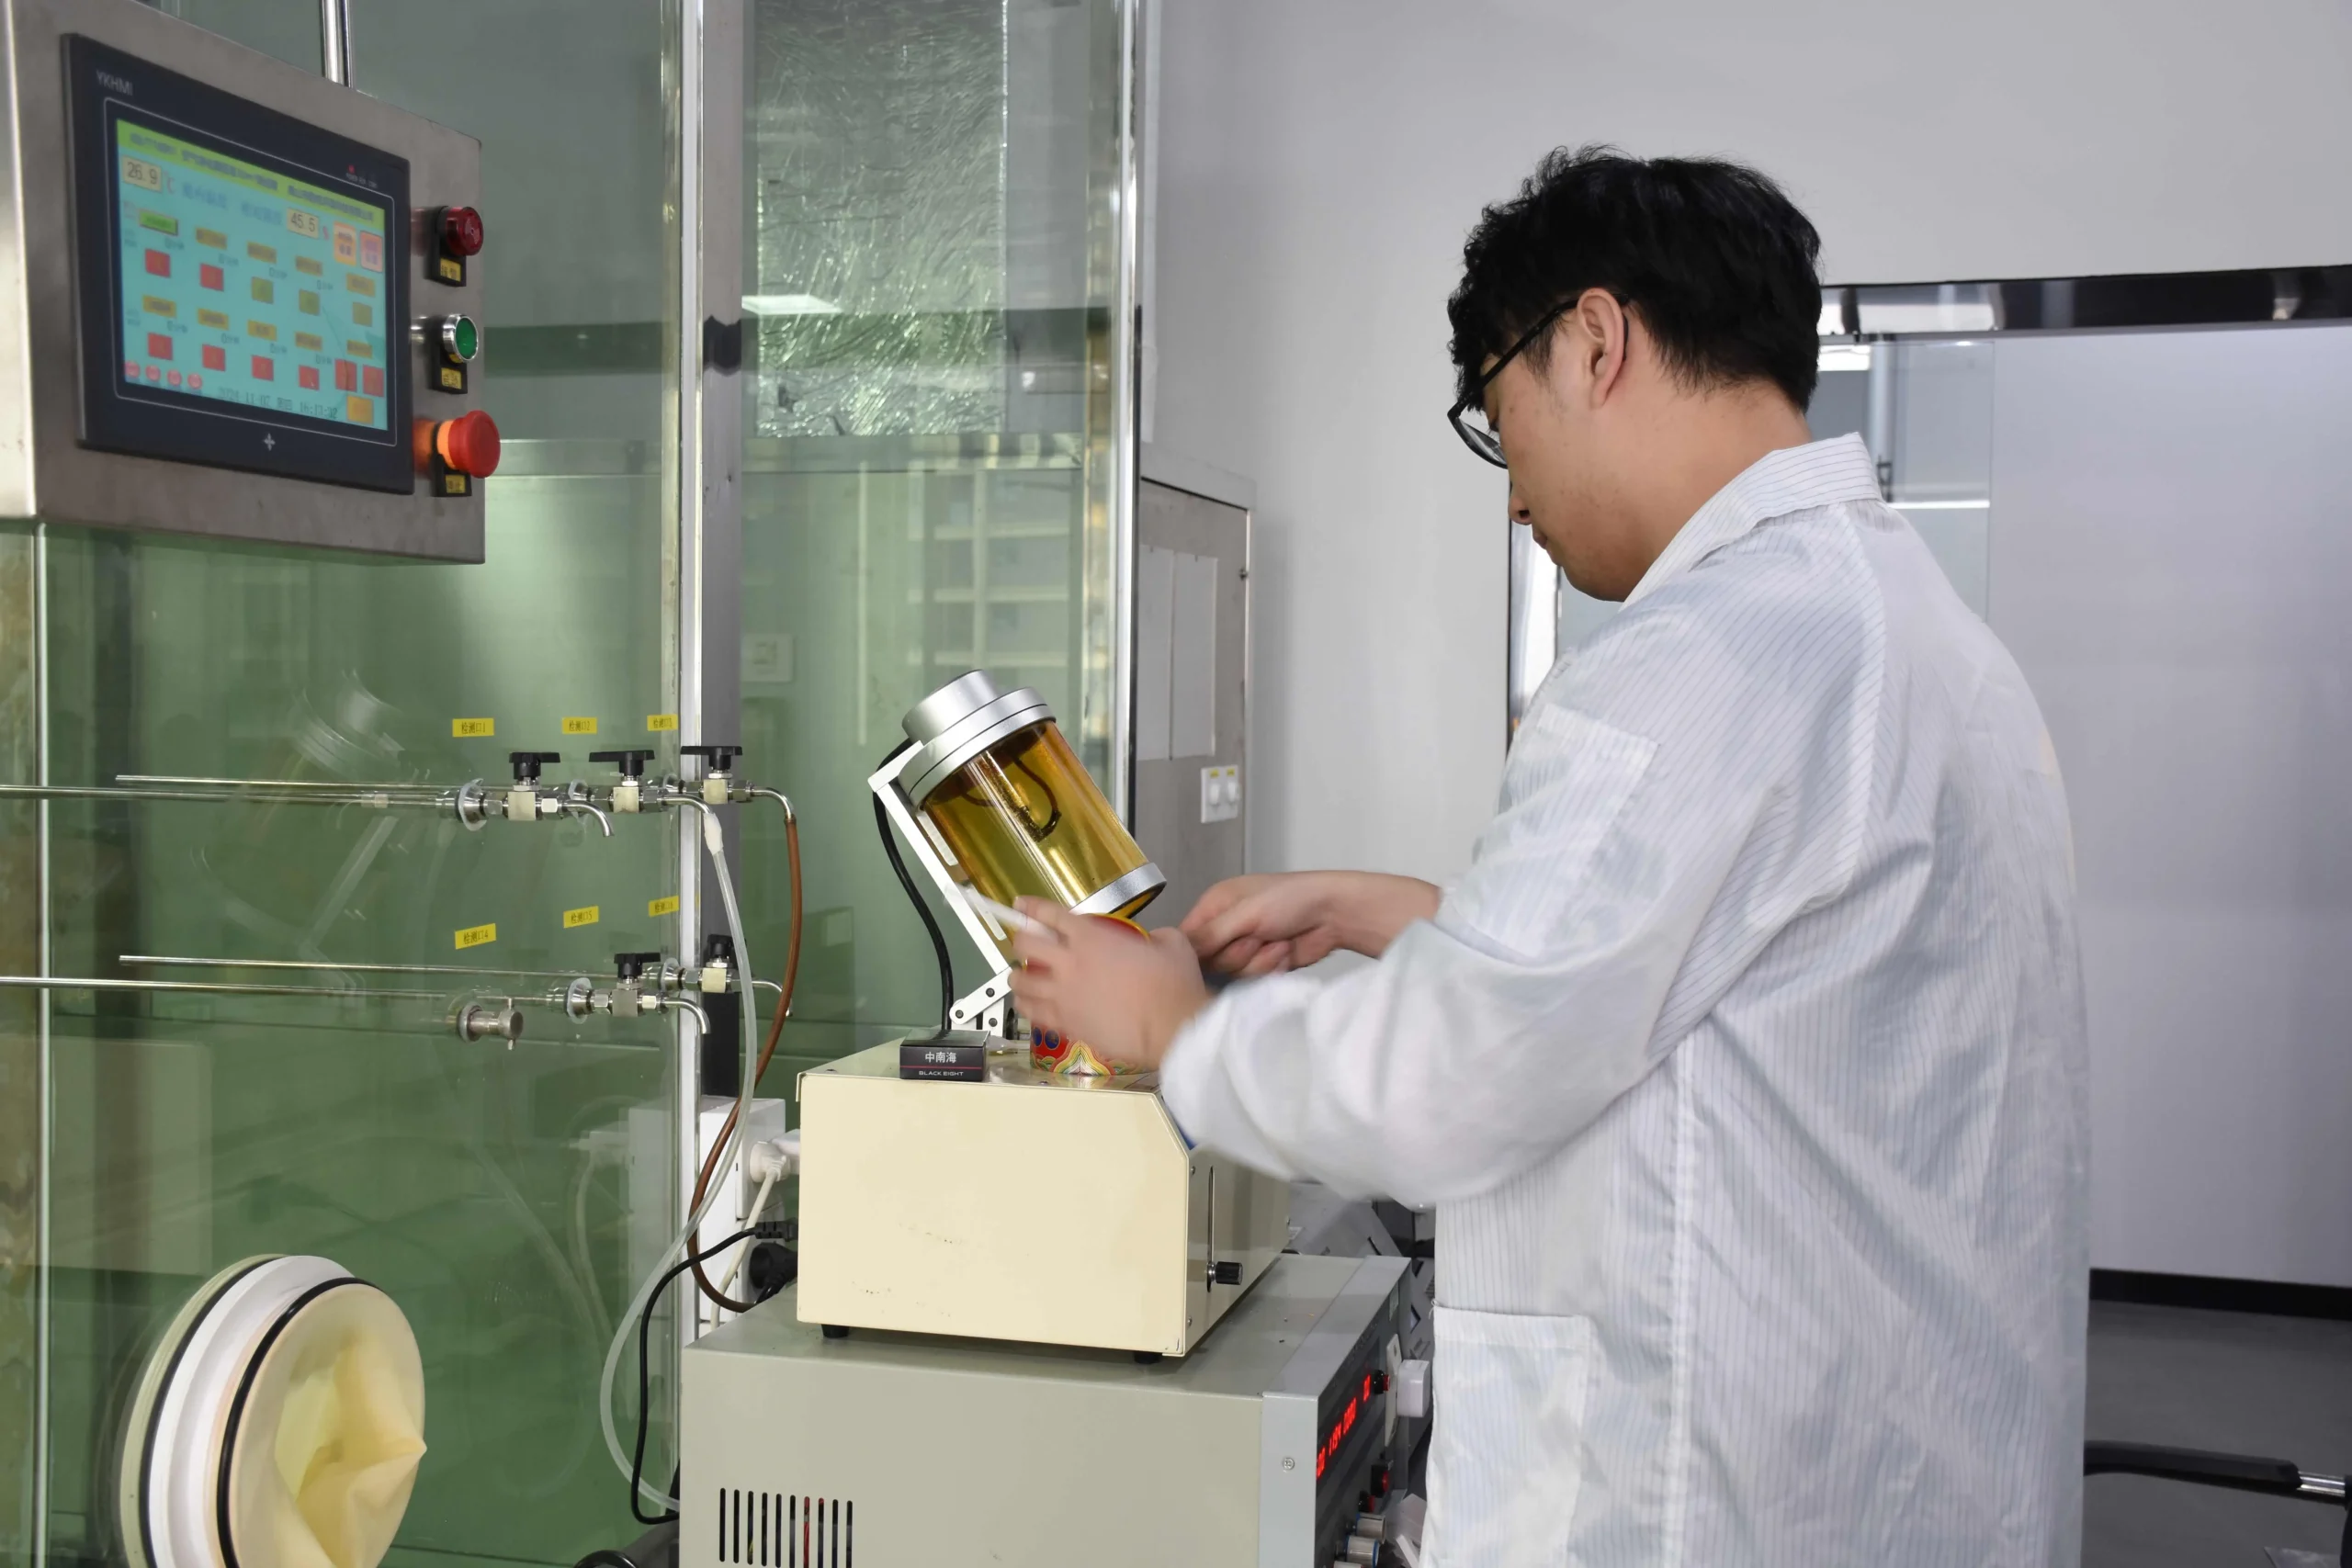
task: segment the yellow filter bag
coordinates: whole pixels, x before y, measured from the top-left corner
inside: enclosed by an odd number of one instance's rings
[[[420,1356],[405,1318],[386,1294],[352,1280],[325,1291],[301,1307],[266,1350],[238,1420],[231,1472],[231,1526],[242,1568],[377,1568],[398,1531],[424,1451],[424,1389]]]

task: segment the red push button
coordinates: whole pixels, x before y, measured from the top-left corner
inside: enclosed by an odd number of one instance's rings
[[[485,412],[475,410],[435,426],[433,434],[433,450],[451,470],[481,479],[493,474],[501,457],[501,439],[493,420]]]
[[[477,210],[468,207],[450,207],[444,209],[441,222],[441,238],[444,248],[451,255],[468,257],[480,253],[484,242],[483,223]]]

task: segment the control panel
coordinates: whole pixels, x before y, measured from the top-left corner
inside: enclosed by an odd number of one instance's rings
[[[479,259],[490,238],[479,197],[480,146],[469,138],[178,21],[134,0],[0,0],[17,158],[0,213],[0,372],[31,396],[0,400],[0,514],[469,561],[482,558],[482,483],[498,467],[499,432],[480,400],[477,370],[484,344]]]

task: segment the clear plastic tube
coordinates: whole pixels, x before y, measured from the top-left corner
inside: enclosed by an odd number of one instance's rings
[[[689,1245],[727,1184],[714,1177],[703,1199],[656,1260],[621,1315],[601,1371],[598,1395],[600,1423],[610,1457],[624,1478],[632,1475],[632,1464],[620,1441],[612,1406],[614,1380],[639,1317],[671,1262]],[[679,803],[701,812],[704,845],[714,868],[740,973],[748,978],[752,968],[734,884],[726,859],[723,832],[718,818],[698,800],[683,796]],[[735,1157],[750,1122],[760,1039],[756,1019],[756,987],[747,984],[743,988],[741,1036],[744,1055],[734,1126],[713,1170],[723,1173]],[[662,1488],[640,1477],[636,1483],[644,1498],[673,1510],[678,1503]]]

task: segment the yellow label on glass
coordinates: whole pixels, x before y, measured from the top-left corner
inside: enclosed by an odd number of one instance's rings
[[[561,733],[568,735],[595,735],[598,731],[598,720],[593,716],[566,716],[561,719]]]
[[[601,908],[595,905],[564,911],[562,917],[562,926],[567,929],[582,927],[598,923]]]
[[[455,945],[458,950],[462,950],[492,942],[496,940],[496,927],[493,922],[458,931],[455,934]]]
[[[659,732],[674,731],[678,728],[678,716],[674,714],[656,714],[648,716],[646,727],[650,732]]]
[[[494,719],[490,717],[471,717],[452,719],[452,734],[454,738],[481,738],[494,735]]]
[[[680,908],[681,899],[675,896],[652,899],[648,906],[649,917],[659,917],[675,914]]]

